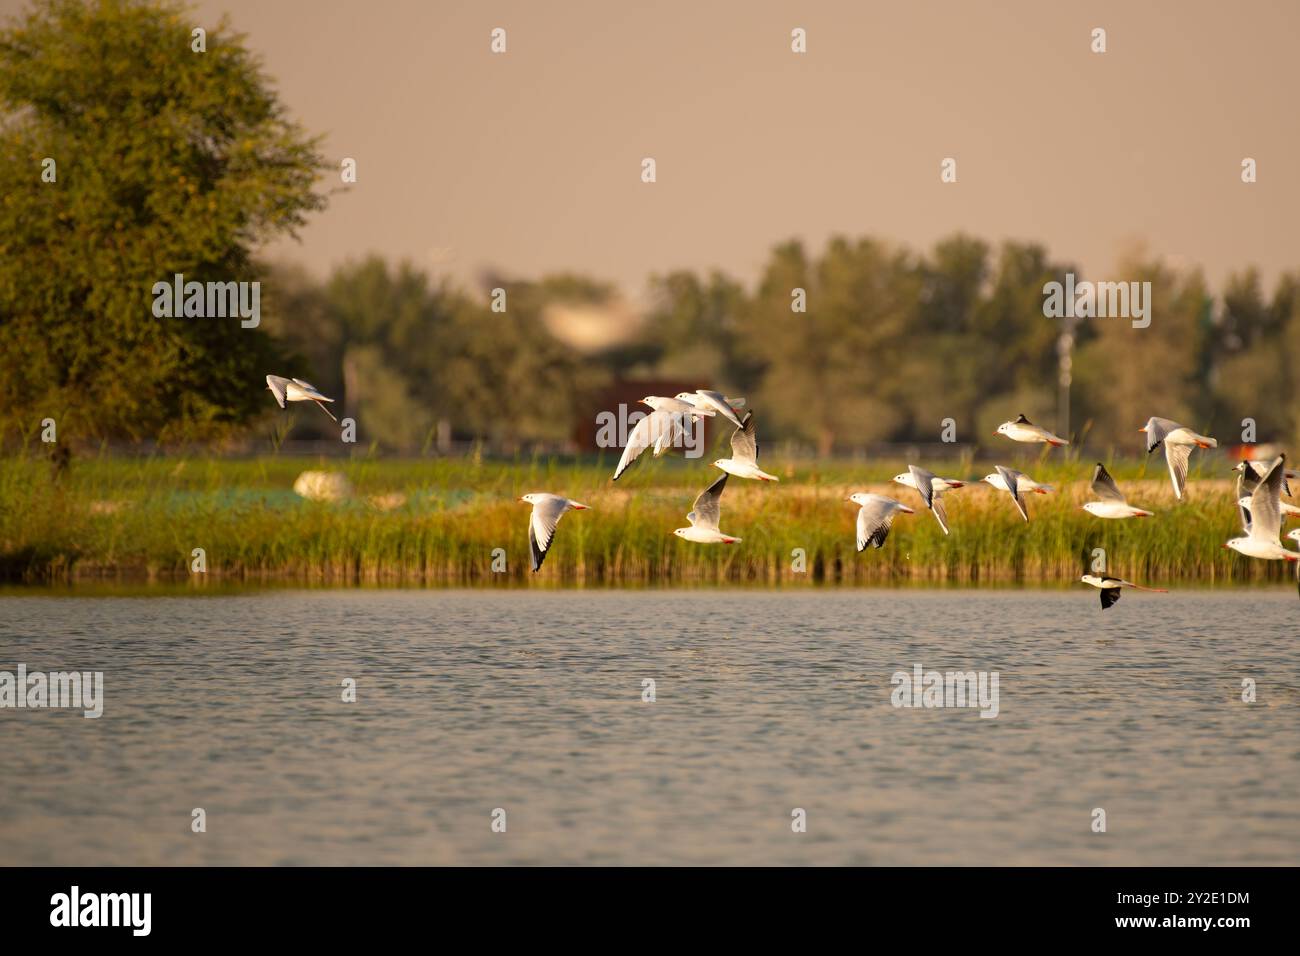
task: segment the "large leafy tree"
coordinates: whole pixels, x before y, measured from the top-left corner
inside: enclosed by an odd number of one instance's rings
[[[152,285],[182,272],[187,281],[256,281],[253,256],[260,244],[277,233],[292,232],[325,201],[315,186],[323,164],[316,145],[286,115],[258,61],[224,22],[207,28],[204,52],[194,50],[195,16],[168,0],[41,0],[0,32],[0,328],[0,405],[10,422],[29,432],[43,416],[57,419],[61,441],[70,437],[211,438],[243,423],[264,404],[260,378],[274,367],[275,343],[262,328],[242,328],[238,318],[166,318],[153,315]],[[53,159],[55,182],[42,178]]]

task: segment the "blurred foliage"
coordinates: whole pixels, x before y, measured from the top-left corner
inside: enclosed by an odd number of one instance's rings
[[[238,319],[178,321],[153,315],[152,285],[183,272],[186,281],[252,281],[258,278],[251,256],[257,244],[278,233],[292,233],[325,199],[313,189],[321,163],[315,144],[289,120],[256,59],[224,23],[207,32],[205,53],[192,50],[192,18],[183,7],[164,0],[42,0],[0,33],[0,103],[5,114],[0,140],[0,337],[0,406],[29,433],[45,415],[56,418],[61,437],[216,438],[243,424],[262,407],[263,394],[251,386],[278,358],[274,341],[262,329],[243,329]],[[55,160],[56,182],[43,181],[44,159]]]
[[[361,445],[416,451],[472,439],[503,453],[566,445],[600,387],[620,379],[655,378],[744,395],[758,411],[763,438],[796,440],[824,454],[854,452],[870,442],[937,442],[944,419],[956,420],[958,441],[991,443],[995,425],[1022,412],[1052,428],[1058,425],[1059,321],[1044,316],[1044,285],[1081,271],[1036,243],[949,236],[922,253],[870,237],[833,236],[819,252],[794,239],[775,246],[752,286],[721,273],[680,270],[650,277],[647,301],[635,309],[610,284],[570,272],[528,281],[489,273],[475,290],[460,289],[411,265],[369,257],[342,264],[323,280],[292,266],[259,267],[252,257],[265,239],[294,230],[325,201],[314,189],[322,167],[316,144],[290,122],[242,37],[222,25],[208,32],[206,54],[191,51],[191,17],[167,0],[42,0],[0,35],[0,183],[0,414],[30,439],[43,416],[58,419],[61,438],[218,439],[243,429],[257,416],[298,437],[337,438],[338,429],[322,415],[284,415],[261,387],[266,372],[308,377],[357,421]],[[1107,279],[1152,282],[1152,322],[1140,330],[1121,317],[1083,320],[1074,330],[1070,433],[1094,445],[1140,454],[1139,426],[1151,415],[1170,417],[1234,445],[1246,416],[1257,420],[1260,440],[1290,441],[1300,434],[1300,272],[1282,276],[1270,294],[1253,268],[1232,275],[1216,299],[1200,273],[1138,252],[1130,254]],[[263,325],[154,318],[150,288],[178,271],[193,281],[263,278]],[[58,184],[41,182],[43,158],[58,161]],[[806,311],[792,310],[795,289],[805,290]]]

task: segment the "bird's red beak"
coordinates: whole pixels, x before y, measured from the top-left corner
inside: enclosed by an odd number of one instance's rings
[[[1138,429],[1139,432],[1144,433],[1147,431],[1146,427],[1141,427],[1143,428]]]

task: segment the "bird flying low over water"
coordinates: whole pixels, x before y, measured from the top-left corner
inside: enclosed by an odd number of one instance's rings
[[[1242,519],[1246,536],[1230,539],[1224,546],[1247,556],[1268,560],[1300,561],[1300,553],[1285,548],[1280,541],[1281,515],[1280,501],[1285,472],[1285,455],[1280,455],[1274,460],[1252,491],[1248,508],[1242,508]],[[1238,482],[1239,490],[1243,481],[1240,477]]]
[[[732,457],[716,460],[713,464],[725,472],[738,477],[766,481],[779,481],[779,479],[759,469],[757,465],[758,452],[754,426],[753,412],[749,412],[745,416],[742,427],[733,432],[731,439]]]
[[[939,478],[927,470],[909,464],[909,470],[893,477],[893,481],[916,490],[921,496],[927,508],[931,510],[946,536],[949,532],[946,511],[941,497],[949,490],[962,487],[965,483],[957,480]]]
[[[1029,519],[1022,495],[1028,492],[1046,494],[1053,490],[1051,486],[1039,484],[1021,472],[997,464],[995,472],[980,479],[995,488],[1009,493],[1016,507],[1026,522]]]
[[[1140,586],[1117,577],[1106,575],[1085,574],[1081,577],[1080,581],[1099,589],[1102,610],[1107,609],[1119,600],[1122,588],[1127,587],[1139,590],[1158,593],[1167,593],[1167,589],[1152,588]]]
[[[532,507],[529,524],[529,539],[532,567],[532,571],[537,572],[540,568],[551,545],[560,518],[568,510],[588,510],[588,506],[562,496],[548,493],[530,493],[519,498],[519,502],[530,503]]]
[[[713,543],[738,543],[743,539],[725,534],[719,530],[720,512],[720,499],[728,478],[728,474],[724,474],[697,497],[692,511],[686,515],[691,527],[675,529],[673,533],[677,536],[689,541],[706,544]]]
[[[998,426],[996,434],[1002,435],[1015,441],[1027,443],[1046,443],[1056,447],[1068,445],[1068,441],[1057,436],[1043,428],[1033,424],[1021,413],[1017,418],[1011,421],[1005,422]]]
[[[324,403],[333,403],[334,399],[324,396],[312,385],[304,380],[273,375],[266,375],[267,388],[271,391],[282,409],[286,407],[286,402],[311,401],[317,404],[333,421],[337,422],[337,418],[326,408]]]
[[[1085,503],[1083,509],[1098,517],[1112,519],[1153,516],[1153,512],[1129,505],[1112,478],[1101,463],[1097,463],[1090,488],[1099,500]]]
[[[891,498],[878,494],[858,492],[845,499],[860,506],[856,521],[856,541],[857,551],[861,552],[869,545],[878,549],[883,547],[896,513],[914,514],[914,510]]]
[[[1147,435],[1147,449],[1148,455],[1163,443],[1173,487],[1178,500],[1183,500],[1190,453],[1195,448],[1209,449],[1217,447],[1217,440],[1200,435],[1181,425],[1168,419],[1152,417],[1140,431]]]

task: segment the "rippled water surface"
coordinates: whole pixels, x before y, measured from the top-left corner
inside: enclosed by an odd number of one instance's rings
[[[1094,591],[582,592],[296,591],[213,597],[0,597],[0,670],[103,670],[106,703],[100,720],[57,710],[0,710],[6,772],[0,775],[0,864],[656,864],[689,863],[1032,864],[1294,864],[1300,861],[1300,606],[1294,591],[1128,594],[1112,611],[1100,612]],[[890,704],[893,673],[929,669],[998,671],[999,715],[988,720],[972,709],[897,709]],[[791,832],[792,809],[806,810],[807,833]],[[206,810],[207,833],[191,833],[191,812]],[[1107,833],[1091,832],[1094,807],[1106,811]],[[356,679],[357,702],[341,701],[343,679]],[[1257,702],[1241,702],[1244,678],[1256,681]],[[506,833],[490,829],[495,808],[506,811]],[[645,679],[655,681],[656,702],[642,702]]]

